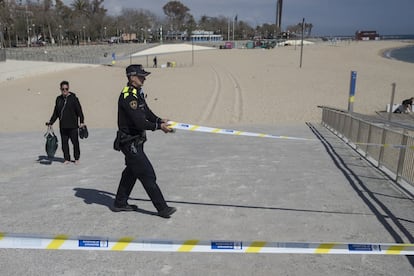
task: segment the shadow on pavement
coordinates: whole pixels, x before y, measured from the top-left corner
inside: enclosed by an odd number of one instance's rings
[[[309,123],[306,123],[310,129],[320,141],[336,166],[342,173],[356,193],[372,212],[378,220],[393,238],[396,243],[405,243],[404,236],[410,243],[414,243],[414,238],[410,231],[404,223],[405,222],[412,223],[412,220],[408,219],[402,219],[395,215],[395,210],[393,211],[387,203],[382,201],[378,196],[379,194],[372,190],[351,166],[349,161],[339,152],[340,150],[330,143],[316,127]],[[406,256],[412,266],[414,267],[414,256]]]
[[[75,196],[83,199],[84,203],[89,204],[94,204],[101,205],[106,207],[110,210],[112,211],[113,201],[114,203],[115,194],[108,192],[94,189],[82,188],[75,188],[73,189],[75,192]],[[158,216],[158,213],[138,208],[136,212],[149,215],[154,215]],[[148,200],[141,200],[144,201],[150,201]]]
[[[64,158],[57,157],[49,158],[49,157],[44,155],[40,155],[36,161],[37,162],[43,165],[51,165],[53,161],[54,162],[58,162],[62,163],[64,162]]]

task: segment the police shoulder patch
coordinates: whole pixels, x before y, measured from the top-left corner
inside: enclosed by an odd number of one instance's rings
[[[132,109],[136,110],[138,106],[138,104],[136,100],[133,100],[132,102],[131,100],[129,104]]]

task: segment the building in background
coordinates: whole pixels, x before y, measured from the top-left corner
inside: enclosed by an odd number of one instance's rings
[[[358,40],[378,40],[380,39],[380,35],[375,31],[357,31],[355,35],[355,39]]]

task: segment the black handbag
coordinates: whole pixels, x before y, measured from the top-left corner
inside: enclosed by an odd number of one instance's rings
[[[84,126],[80,127],[79,130],[79,136],[81,139],[85,139],[88,138],[89,135],[88,130],[85,124]]]
[[[46,138],[45,148],[48,158],[53,158],[55,155],[56,151],[58,147],[58,139],[56,135],[55,135],[51,125],[49,125],[48,128],[47,132],[44,134],[45,140]]]

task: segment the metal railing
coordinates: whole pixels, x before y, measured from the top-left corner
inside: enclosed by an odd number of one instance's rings
[[[322,125],[333,132],[370,161],[373,164],[395,181],[399,183],[407,183],[414,188],[414,128],[408,127],[403,127],[398,124],[394,124],[385,121],[381,122],[377,121],[373,122],[367,121],[345,111],[323,106],[319,106],[322,110]]]

